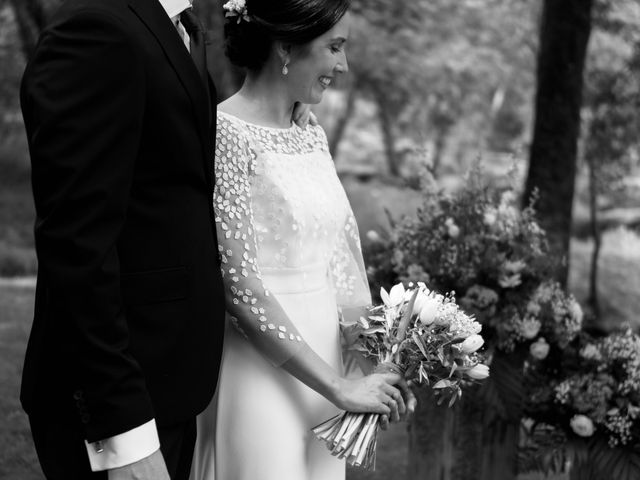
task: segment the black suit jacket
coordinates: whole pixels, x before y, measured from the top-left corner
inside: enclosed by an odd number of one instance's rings
[[[176,423],[192,417],[206,407],[215,389],[223,335],[224,303],[213,220],[212,197],[215,126],[215,104],[210,104],[197,69],[175,28],[157,0],[67,0],[44,31],[23,78],[21,99],[32,161],[32,181],[37,215],[35,234],[39,266],[34,320],[24,366],[21,399],[27,414],[51,416],[72,409],[85,426],[86,438],[91,442],[125,432],[155,417],[160,426]]]

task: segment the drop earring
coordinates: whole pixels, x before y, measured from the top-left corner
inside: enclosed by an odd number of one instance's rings
[[[288,73],[288,61],[285,61],[285,62],[282,68],[282,74],[286,76]]]

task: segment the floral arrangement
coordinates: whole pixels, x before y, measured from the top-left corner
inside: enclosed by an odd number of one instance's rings
[[[582,326],[583,314],[579,304],[556,283],[549,281],[552,266],[545,234],[536,221],[533,203],[521,210],[513,187],[499,192],[482,182],[482,172],[479,163],[468,173],[464,187],[450,196],[438,190],[427,179],[423,190],[424,202],[415,219],[407,219],[397,224],[387,241],[374,232],[367,235],[370,247],[365,251],[370,266],[368,272],[373,287],[398,279],[408,282],[420,281],[440,291],[455,291],[461,306],[481,322],[488,348],[509,354],[518,348],[528,350],[535,356],[545,355],[545,351],[553,346],[563,348],[576,337]]]
[[[473,406],[482,414],[469,419],[483,418],[483,426],[500,433],[508,425],[517,427],[525,413],[534,378],[530,366],[550,365],[571,348],[581,333],[584,314],[578,302],[551,278],[556,259],[551,255],[545,233],[537,223],[535,211],[535,195],[523,209],[514,184],[518,184],[514,170],[507,176],[508,184],[499,188],[490,186],[485,179],[480,163],[476,163],[466,176],[463,184],[455,192],[443,192],[426,173],[422,182],[422,205],[416,216],[394,222],[390,234],[370,232],[366,237],[364,253],[372,289],[398,282],[423,282],[430,288],[441,291],[455,292],[458,305],[481,324],[485,346],[486,363],[491,366],[491,376],[479,388]],[[511,450],[504,455],[516,455],[517,442],[504,447]],[[473,442],[482,441],[474,437]]]
[[[342,326],[351,337],[357,339],[351,347],[380,368],[401,373],[406,380],[415,384],[422,383],[428,385],[438,394],[440,403],[448,398],[450,407],[462,396],[462,385],[489,377],[489,369],[478,352],[484,341],[480,335],[481,325],[458,307],[452,295],[442,295],[429,290],[424,283],[411,284],[407,291],[401,283],[396,285],[388,292],[383,288],[380,292],[383,304],[370,309],[368,317],[362,317],[354,324]],[[325,442],[334,455],[347,459],[349,464],[370,469],[375,468],[375,451],[379,426],[379,415],[345,412],[314,428],[315,435]]]
[[[549,450],[570,457],[571,463],[586,463],[602,457],[602,452],[607,451],[611,455],[616,451],[617,464],[629,463],[628,476],[607,477],[613,464],[594,465],[606,478],[640,478],[640,335],[629,331],[614,333],[596,340],[584,334],[559,357],[528,365],[528,375],[532,381],[526,415],[531,420],[526,432],[532,442],[539,430],[554,431],[552,436],[559,440],[548,449],[536,448],[533,456],[551,461],[554,457]],[[550,465],[541,465],[546,470],[553,470]],[[580,456],[579,451],[590,453]]]

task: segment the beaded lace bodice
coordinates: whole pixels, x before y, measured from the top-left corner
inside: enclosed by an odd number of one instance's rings
[[[227,310],[234,325],[264,354],[277,366],[294,355],[304,342],[295,326],[295,321],[287,317],[264,281],[265,277],[276,272],[293,272],[295,281],[304,283],[307,272],[326,272],[327,283],[334,289],[338,308],[369,305],[370,297],[361,252],[357,226],[347,198],[337,176],[328,148],[326,136],[320,126],[292,127],[285,129],[270,128],[251,124],[223,112],[218,112],[216,141],[214,206],[222,273],[227,296]]]

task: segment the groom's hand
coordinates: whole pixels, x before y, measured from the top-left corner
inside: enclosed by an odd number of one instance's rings
[[[311,110],[309,105],[296,102],[294,108],[292,118],[293,122],[297,124],[299,127],[304,128],[309,124],[313,126],[319,125],[316,117]]]
[[[114,469],[108,471],[108,480],[170,480],[170,478],[164,459],[160,450],[158,450],[149,456],[132,464]]]
[[[417,399],[410,385],[406,380],[403,379],[395,386],[400,389],[406,406],[406,412],[404,420],[407,420],[413,415],[417,406]]]
[[[393,408],[391,415],[382,415],[380,419],[381,421],[381,428],[384,430],[388,429],[390,423],[395,423],[404,420],[408,421],[414,413],[417,406],[417,400],[409,384],[404,379],[400,379],[395,385],[402,393],[400,401],[397,402],[397,408],[398,416],[393,416]]]

